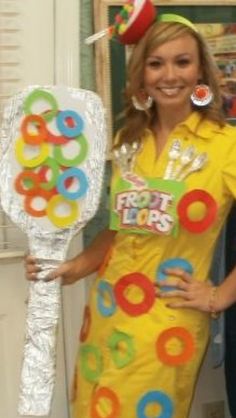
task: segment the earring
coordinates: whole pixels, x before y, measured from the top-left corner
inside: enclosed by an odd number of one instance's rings
[[[191,100],[193,104],[200,107],[209,105],[213,99],[213,94],[208,86],[204,84],[200,84],[196,85],[193,92],[191,96]]]
[[[146,100],[142,102],[139,101],[136,96],[132,96],[131,100],[132,100],[133,105],[135,109],[141,111],[145,111],[149,109],[152,105],[153,104],[153,100],[151,96],[148,96]]]

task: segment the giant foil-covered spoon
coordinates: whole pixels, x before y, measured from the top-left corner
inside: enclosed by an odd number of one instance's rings
[[[26,331],[20,389],[19,414],[32,416],[49,415],[55,379],[56,338],[60,308],[60,281],[46,282],[45,278],[49,272],[65,259],[69,243],[72,237],[81,230],[94,215],[98,206],[104,169],[106,145],[106,130],[103,105],[99,97],[94,93],[86,90],[55,86],[30,86],[17,94],[9,101],[5,109],[1,131],[0,187],[1,203],[4,211],[28,236],[30,252],[36,258],[42,269],[38,281],[30,283],[29,290]]]

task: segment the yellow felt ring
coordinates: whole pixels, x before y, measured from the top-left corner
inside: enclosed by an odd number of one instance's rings
[[[79,213],[77,202],[65,199],[60,195],[55,195],[50,199],[46,208],[46,212],[49,219],[54,225],[60,228],[65,228],[71,225],[78,219]],[[71,211],[69,215],[65,216],[60,216],[56,215],[55,210],[57,206],[62,203],[66,203],[69,206]]]
[[[198,32],[197,28],[196,27],[191,21],[180,15],[175,14],[171,14],[167,13],[168,14],[164,14],[158,15],[157,20],[159,22],[168,22],[179,23],[184,25],[187,26],[193,30],[193,31]]]
[[[34,113],[36,113],[32,111],[32,105],[39,100],[45,101],[45,102],[49,103],[50,107],[50,109],[45,111],[41,115],[45,120],[50,121],[54,118],[58,111],[58,106],[57,102],[55,98],[52,94],[47,91],[39,89],[35,89],[28,95],[24,101],[23,106],[24,113],[27,115]]]
[[[26,167],[31,167],[29,168],[35,167],[41,164],[49,155],[49,151],[50,149],[48,144],[46,143],[42,143],[37,145],[38,149],[39,147],[39,152],[38,156],[28,159],[24,156],[24,147],[29,145],[24,142],[23,137],[22,139],[21,137],[16,140],[15,145],[15,153],[17,161],[23,166]],[[33,146],[34,148],[37,146]]]

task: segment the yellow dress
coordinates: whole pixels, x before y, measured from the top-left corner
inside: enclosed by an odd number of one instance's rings
[[[134,171],[139,177],[162,178],[168,162],[168,152],[174,139],[179,138],[184,148],[193,144],[198,154],[204,152],[208,153],[208,162],[202,170],[190,174],[185,180],[185,195],[194,190],[203,190],[210,199],[189,205],[188,216],[194,223],[204,218],[208,210],[213,221],[201,232],[193,232],[180,222],[178,236],[151,233],[141,234],[119,230],[112,248],[92,287],[88,304],[85,309],[84,323],[80,335],[81,340],[75,376],[74,398],[72,402],[72,418],[187,418],[195,385],[201,363],[207,346],[209,333],[209,315],[190,309],[171,309],[166,306],[168,300],[155,297],[154,286],[161,265],[168,260],[183,260],[191,265],[194,277],[200,280],[207,280],[215,243],[236,194],[236,129],[228,125],[222,128],[210,121],[202,121],[199,112],[193,112],[187,120],[177,126],[168,139],[168,143],[160,156],[156,157],[155,141],[151,132],[147,131],[143,139],[141,149],[136,155]],[[115,167],[112,182],[113,187],[120,175],[119,168]]]

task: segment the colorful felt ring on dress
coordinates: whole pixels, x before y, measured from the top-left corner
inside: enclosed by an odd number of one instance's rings
[[[80,165],[86,158],[88,153],[88,143],[84,135],[80,134],[79,136],[70,140],[71,141],[75,141],[78,143],[79,147],[79,153],[73,158],[65,158],[63,155],[63,145],[57,145],[55,146],[53,151],[53,155],[60,164],[60,165],[68,167]]]
[[[38,174],[33,172],[32,170],[25,170],[18,174],[18,175],[15,180],[15,188],[18,193],[21,194],[30,196],[31,195],[35,195],[39,187],[39,184],[40,180]],[[24,181],[28,184],[29,182],[29,187],[27,188],[24,187]]]
[[[100,349],[96,346],[89,344],[85,344],[80,347],[80,356],[81,372],[85,379],[86,379],[90,382],[96,382],[98,381],[101,374],[103,368],[102,359],[102,355]]]
[[[207,192],[203,190],[199,189],[194,189],[183,196],[180,201],[177,207],[179,218],[180,223],[184,228],[190,232],[195,233],[201,233],[205,231],[212,225],[216,218],[217,214],[217,204],[213,197]],[[206,213],[204,217],[200,220],[195,221],[190,219],[188,213],[188,209],[191,204],[197,202],[201,202],[205,205],[206,209]]]
[[[154,285],[143,273],[135,272],[125,275],[118,280],[114,287],[114,292],[117,303],[124,312],[131,316],[138,316],[143,314],[149,311],[153,305],[155,301],[155,290]],[[142,301],[138,303],[133,303],[129,301],[126,295],[127,288],[132,285],[136,286],[143,291],[144,296]]]
[[[97,389],[92,398],[91,413],[91,417],[96,418],[103,418],[105,417],[104,413],[100,414],[98,411],[98,406],[100,399],[103,399],[103,403],[104,402],[104,398],[108,400],[108,404],[110,405],[111,411],[110,413],[106,414],[106,418],[119,418],[120,414],[120,403],[116,393],[109,388],[107,387],[101,387]]]
[[[102,316],[106,316],[105,317],[113,315],[116,310],[116,305],[112,286],[107,282],[100,280],[98,284],[97,294],[98,292],[97,301],[97,306],[98,310]],[[109,298],[109,307],[105,302],[105,296],[106,294]]]
[[[27,146],[35,148],[37,147],[35,146],[27,145],[21,137],[16,140],[15,145],[15,153],[17,161],[23,166],[32,168],[37,166],[41,164],[46,160],[49,155],[49,145],[45,143],[44,142],[36,146],[40,149],[39,150],[39,154],[35,157],[31,158],[26,158],[24,154],[24,148]]]
[[[43,101],[49,104],[50,105],[50,109],[45,111],[46,112],[41,113],[41,115],[45,120],[50,121],[54,118],[58,111],[58,107],[57,102],[54,96],[50,93],[44,90],[39,89],[35,89],[28,95],[24,101],[23,106],[24,113],[28,115],[29,114],[36,113],[36,112],[32,110],[32,108],[35,102]]]
[[[122,368],[129,364],[133,361],[135,353],[133,337],[122,332],[116,330],[112,332],[112,333],[108,339],[108,347],[110,348],[113,360],[117,368]],[[122,350],[119,350],[119,346],[121,342],[122,345]],[[124,343],[126,348],[123,348]]]
[[[91,325],[91,313],[90,309],[88,305],[86,305],[84,311],[83,325],[82,325],[80,333],[80,341],[82,342],[86,341],[86,340],[88,336]]]
[[[164,392],[158,391],[150,391],[145,394],[141,399],[138,404],[137,409],[137,417],[140,418],[148,418],[148,417],[145,412],[146,407],[147,408],[148,404],[153,404],[155,403],[160,405],[162,409],[161,412],[156,418],[173,418],[173,403],[169,397]]]
[[[88,189],[88,181],[86,176],[83,170],[80,169],[75,167],[71,167],[66,170],[61,174],[59,175],[57,183],[57,191],[67,199],[72,200],[81,199],[86,193]],[[74,192],[67,190],[66,185],[66,180],[69,178],[75,178],[78,180],[79,186],[78,190]]]
[[[190,332],[186,329],[182,327],[173,327],[163,331],[159,336],[157,340],[156,346],[158,358],[165,364],[172,366],[175,366],[184,364],[190,360],[194,354],[195,348],[194,340]],[[165,345],[173,338],[177,338],[183,343],[183,347],[182,351],[178,354],[169,354]]]
[[[81,134],[82,130],[83,132],[84,124],[83,120],[81,117],[78,113],[72,110],[64,110],[59,112],[56,118],[56,121],[57,127],[61,133],[65,136],[69,138],[73,138],[76,137]],[[67,122],[68,117],[69,119],[70,117],[73,121],[74,126],[70,126]]]
[[[49,219],[54,225],[60,228],[66,228],[66,227],[71,225],[77,220],[79,216],[79,212],[77,202],[64,199],[64,197],[60,195],[54,195],[56,196],[51,197],[46,208],[46,212]],[[70,214],[68,215],[62,216],[56,215],[56,208],[62,204],[62,205],[66,204],[70,209]]]
[[[30,114],[30,115],[25,116],[21,124],[21,131],[24,141],[29,144],[33,145],[37,145],[45,141],[47,137],[47,131],[45,122],[43,118],[39,115],[34,114]],[[34,125],[34,129],[35,127],[37,129],[37,133],[31,133],[29,132],[29,128],[30,124]]]
[[[190,262],[189,263],[186,259],[180,258],[172,258],[166,260],[159,265],[157,270],[156,273],[156,279],[159,281],[163,281],[167,279],[168,273],[165,272],[166,269],[172,269],[179,268],[192,275],[193,273],[193,268]],[[163,287],[162,285],[162,290],[169,291],[176,289],[174,286],[168,287]]]

